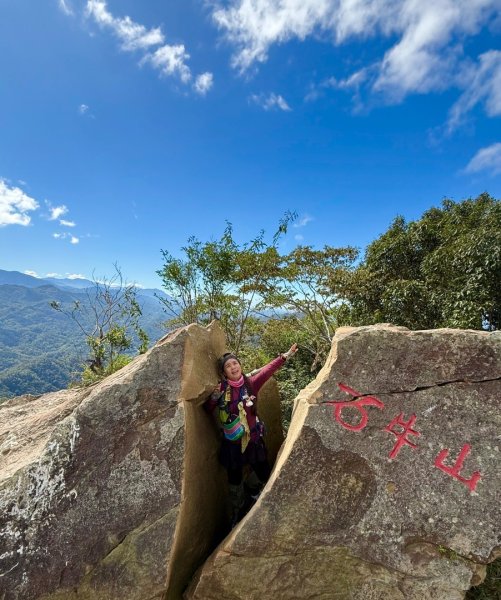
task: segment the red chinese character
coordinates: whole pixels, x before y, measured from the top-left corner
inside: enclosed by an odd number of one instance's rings
[[[379,409],[383,409],[385,404],[376,398],[371,396],[367,396],[355,401],[343,402],[333,402],[335,401],[326,402],[326,404],[330,404],[335,406],[335,410],[334,414],[336,421],[342,425],[343,427],[352,431],[361,431],[367,425],[368,419],[368,415],[363,406],[375,406]],[[344,421],[341,416],[342,410],[349,407],[358,410],[361,416],[361,419],[358,425],[352,425]],[[356,397],[360,397],[362,395],[345,384],[338,383],[338,387],[345,392]]]
[[[400,413],[397,417],[394,418],[390,424],[386,426],[384,430],[393,434],[398,438],[392,450],[389,455],[390,460],[391,459],[395,458],[403,445],[408,445],[413,448],[417,448],[417,445],[409,441],[405,436],[410,435],[420,436],[421,434],[413,429],[412,428],[416,419],[416,415],[412,415],[410,419],[406,422],[403,419],[404,414]],[[397,425],[402,427],[403,431],[399,432],[393,428]]]
[[[471,448],[470,444],[465,444],[462,449],[453,467],[448,467],[443,464],[443,462],[447,457],[449,453],[449,449],[444,449],[439,453],[434,462],[435,466],[446,473],[459,480],[469,488],[472,493],[475,489],[477,484],[481,477],[481,472],[476,471],[472,474],[471,478],[467,479],[461,476],[460,472],[463,466],[464,461],[469,453]]]

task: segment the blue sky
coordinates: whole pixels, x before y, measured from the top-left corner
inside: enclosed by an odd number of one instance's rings
[[[161,286],[155,271],[162,267],[161,248],[176,255],[191,234],[204,241],[221,235],[227,220],[233,223],[237,240],[249,240],[264,228],[271,236],[285,211],[296,210],[300,217],[282,242],[282,251],[290,251],[298,244],[364,247],[383,232],[398,213],[411,221],[446,197],[459,200],[486,192],[501,198],[501,0],[140,0],[0,0],[0,268],[40,275],[110,275],[117,261],[127,279],[152,288]]]

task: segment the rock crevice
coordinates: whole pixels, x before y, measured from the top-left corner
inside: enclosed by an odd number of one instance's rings
[[[376,396],[384,394],[397,394],[418,392],[435,388],[444,387],[460,383],[467,384],[480,384],[492,382],[501,382],[501,377],[495,377],[493,378],[488,378],[464,380],[459,379],[443,382],[438,382],[433,384],[420,386],[409,389],[393,389],[385,391],[367,391],[363,393],[352,394],[351,398],[347,397],[343,400],[339,401],[344,401],[357,400],[361,398],[365,398],[371,396]],[[332,403],[332,401],[326,400],[318,401],[318,404],[327,404]]]

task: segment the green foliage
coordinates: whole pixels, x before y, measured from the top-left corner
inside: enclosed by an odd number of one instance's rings
[[[438,551],[440,555],[452,561],[457,561],[461,559],[461,556],[454,550],[445,546],[441,545],[438,546]]]
[[[298,321],[296,317],[287,316],[280,319],[270,319],[266,321],[260,341],[260,346],[266,354],[266,359],[269,360],[290,347],[293,343],[297,343],[299,348],[297,352],[275,375],[279,387],[282,411],[282,425],[285,432],[288,428],[291,420],[294,400],[301,390],[314,379],[321,365],[317,363],[312,368],[312,356],[308,346],[308,336],[305,330],[298,327]]]
[[[202,243],[194,237],[188,238],[188,243],[182,250],[186,258],[182,259],[174,258],[169,252],[162,250],[164,262],[163,268],[157,272],[163,282],[163,286],[169,296],[161,300],[170,318],[169,324],[173,326],[189,324],[193,322],[206,323],[220,316],[224,310],[226,295],[234,279],[235,264],[234,255],[239,251],[233,239],[231,225],[227,224],[226,228],[220,240]]]
[[[262,307],[260,293],[270,273],[276,266],[278,255],[276,248],[281,237],[287,230],[288,225],[297,217],[292,213],[286,213],[273,237],[271,244],[265,243],[263,231],[254,239],[247,243],[240,245],[234,240],[232,224],[228,223],[220,239],[202,242],[193,237],[189,238],[187,245],[182,248],[184,258],[176,258],[167,251],[162,250],[164,265],[157,273],[161,278],[168,298],[160,298],[169,317],[167,324],[169,328],[194,322],[205,325],[218,318],[227,336],[229,348],[237,353],[252,335],[251,331]]]
[[[67,386],[68,382],[68,374],[71,368],[66,357],[59,356],[57,352],[53,352],[39,356],[34,356],[1,372],[0,395],[12,396],[30,393],[35,395],[47,392],[57,391]],[[78,360],[76,356],[74,360]]]
[[[315,250],[307,246],[301,246],[278,260],[275,271],[269,274],[263,292],[263,304],[274,312],[275,317],[286,315],[294,319],[294,329],[303,341],[302,347],[310,351],[313,369],[323,363],[328,353],[336,328],[344,323],[349,310],[342,295],[344,281],[352,271],[359,252],[354,247],[336,248],[327,245],[321,250]]]
[[[87,386],[97,382],[119,370],[131,362],[132,358],[131,356],[123,354],[115,355],[112,360],[108,362],[106,368],[100,372],[93,371],[89,366],[85,366],[78,382],[71,384],[71,387],[80,386],[80,385]]]
[[[458,202],[443,200],[441,208],[433,208],[425,212],[420,220],[408,223],[401,217],[396,218],[386,233],[368,246],[364,261],[352,276],[344,282],[346,296],[352,307],[350,318],[354,324],[367,324],[385,321],[415,329],[447,327],[498,330],[501,319],[501,203],[487,194],[482,194],[478,198]]]
[[[149,345],[149,337],[145,330],[141,328],[139,328],[137,332],[139,340],[138,354],[143,354],[147,352]]]
[[[293,316],[296,335],[300,334],[309,353],[311,364],[320,365],[328,352],[336,327],[345,320],[347,308],[342,296],[332,291],[338,288],[352,269],[359,252],[353,248],[335,248],[327,246],[322,250],[315,250],[310,247],[299,247],[289,254],[281,256],[278,251],[278,243],[295,214],[285,214],[270,244],[265,243],[263,231],[248,243],[240,246],[234,241],[231,224],[227,224],[221,239],[203,243],[192,237],[183,249],[185,259],[174,258],[170,253],[163,251],[164,263],[163,269],[158,271],[169,297],[163,300],[166,311],[171,317],[167,324],[171,327],[192,322],[206,325],[213,319],[219,319],[225,331],[229,348],[236,352],[249,352],[254,340],[259,337],[259,319],[273,317]]]

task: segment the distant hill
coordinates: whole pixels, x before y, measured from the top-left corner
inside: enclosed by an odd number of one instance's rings
[[[76,300],[84,303],[86,299],[86,290],[95,284],[87,280],[44,280],[20,273],[0,270],[0,397],[19,395],[24,393],[39,394],[64,388],[81,368],[87,356],[87,347],[82,334],[75,323],[66,316],[52,309],[49,304],[53,300],[69,306]],[[137,297],[143,312],[141,323],[153,344],[165,331],[161,324],[167,319],[155,294],[166,295],[161,290],[138,290]]]
[[[35,287],[39,287],[47,283],[47,282],[41,279],[15,271],[10,271],[0,270],[0,284],[15,285],[19,285],[30,288]]]
[[[0,285],[5,284],[21,285],[25,287],[39,287],[45,285],[53,285],[63,290],[84,289],[94,287],[95,283],[93,281],[83,278],[40,278],[14,271],[6,271],[0,269]],[[140,294],[143,296],[156,297],[154,296],[167,297],[167,295],[160,289],[139,288]]]

